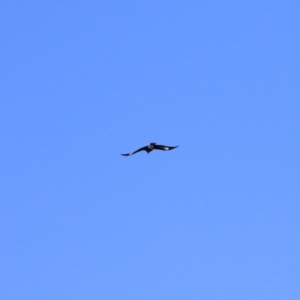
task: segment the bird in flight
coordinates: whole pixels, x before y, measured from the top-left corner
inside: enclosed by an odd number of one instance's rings
[[[125,154],[121,154],[121,155],[126,156],[130,156],[136,153],[144,150],[145,151],[149,154],[149,152],[150,152],[155,149],[158,150],[168,151],[178,147],[179,146],[171,146],[159,145],[155,143],[150,143],[150,144],[135,151],[130,153]]]

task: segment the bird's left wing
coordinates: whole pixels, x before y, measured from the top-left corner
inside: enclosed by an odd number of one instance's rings
[[[130,156],[138,152],[145,150],[147,147],[147,146],[140,148],[137,150],[133,152],[125,154],[121,154],[121,155],[126,156]]]

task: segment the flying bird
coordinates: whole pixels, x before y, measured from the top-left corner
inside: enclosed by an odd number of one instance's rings
[[[178,147],[179,146],[172,146],[158,145],[155,143],[150,143],[150,144],[135,151],[130,153],[125,154],[121,154],[121,155],[126,156],[130,156],[136,153],[142,151],[146,151],[149,155],[149,151],[150,152],[155,149],[158,150],[168,151]]]

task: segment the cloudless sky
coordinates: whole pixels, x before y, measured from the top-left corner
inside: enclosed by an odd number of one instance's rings
[[[5,300],[130,299],[256,299],[300,299],[300,55],[300,1],[188,1],[33,1],[2,1],[0,5],[1,66],[0,153],[0,239],[0,298]],[[120,155],[137,149],[152,142],[179,147],[169,152],[153,151],[149,155],[144,151],[128,158]]]

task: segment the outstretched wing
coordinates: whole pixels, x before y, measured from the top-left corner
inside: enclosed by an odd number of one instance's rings
[[[154,145],[154,149],[166,151],[168,151],[178,147],[179,146],[172,146],[158,145]]]
[[[130,156],[136,153],[141,151],[146,150],[147,146],[143,147],[133,152],[125,154],[121,154],[121,155],[126,156]]]

